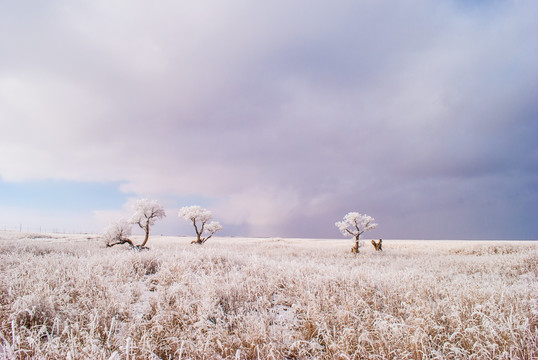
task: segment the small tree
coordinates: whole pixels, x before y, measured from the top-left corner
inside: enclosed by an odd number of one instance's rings
[[[132,224],[137,224],[145,233],[145,238],[143,242],[140,247],[144,248],[149,238],[150,227],[154,225],[157,219],[163,219],[166,215],[164,209],[156,200],[140,199],[133,206],[134,213],[129,221]]]
[[[204,243],[213,236],[213,234],[222,229],[222,227],[218,221],[212,221],[212,213],[208,210],[199,206],[189,206],[187,207],[182,207],[179,212],[179,217],[192,222],[194,226],[197,237],[197,240],[190,242],[192,243],[200,245]],[[205,237],[203,236],[205,233]]]
[[[105,231],[103,235],[103,239],[104,239],[107,247],[110,247],[127,243],[129,244],[130,248],[136,248],[132,241],[128,237],[131,233],[132,224],[128,223],[125,219],[119,221],[111,224]]]
[[[335,224],[344,236],[352,236],[355,241],[355,245],[351,248],[351,252],[359,254],[359,239],[360,235],[369,230],[374,229],[378,225],[374,223],[375,219],[365,214],[364,215],[357,212],[350,212],[344,216],[343,221],[336,222]]]

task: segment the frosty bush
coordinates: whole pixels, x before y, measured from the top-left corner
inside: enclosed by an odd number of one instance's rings
[[[197,236],[197,240],[191,242],[197,244],[202,244],[206,242],[213,234],[222,229],[222,227],[218,221],[212,221],[212,213],[208,210],[199,206],[189,206],[187,207],[182,207],[179,212],[179,217],[192,222]]]
[[[132,225],[123,219],[119,221],[114,223],[113,223],[107,228],[103,234],[103,238],[105,242],[107,247],[111,247],[117,245],[128,243],[131,248],[134,248],[135,246],[132,241],[127,237],[131,235]]]
[[[359,253],[359,239],[360,235],[369,230],[374,229],[377,225],[374,218],[365,214],[364,215],[357,212],[350,212],[344,216],[343,221],[336,222],[335,224],[344,236],[352,236],[355,241],[355,245],[351,249],[351,253]]]

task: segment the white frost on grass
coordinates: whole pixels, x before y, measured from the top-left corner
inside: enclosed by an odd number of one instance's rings
[[[189,245],[191,238],[154,237],[151,251],[137,253],[121,248],[108,249],[98,240],[87,235],[48,235],[41,238],[21,233],[0,232],[0,354],[9,360],[23,357],[46,358],[125,358],[128,351],[130,358],[235,358],[238,353],[241,358],[429,358],[536,358],[538,334],[538,242],[384,241],[384,251],[376,253],[373,247],[365,246],[359,257],[348,253],[349,244],[345,240],[216,238],[202,247]]]

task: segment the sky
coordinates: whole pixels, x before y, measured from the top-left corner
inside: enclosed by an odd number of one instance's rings
[[[334,223],[352,210],[375,217],[378,227],[363,236],[402,239],[538,239],[538,29],[536,1],[407,0],[403,1],[340,0],[335,2],[296,0],[258,2],[242,0],[128,1],[0,1],[0,228],[34,231],[101,232],[109,223],[131,215],[131,205],[139,198],[157,199],[165,208],[168,216],[153,227],[156,234],[188,235],[194,230],[176,214],[181,206],[200,205],[208,208],[223,226],[222,235],[235,236],[342,238]]]

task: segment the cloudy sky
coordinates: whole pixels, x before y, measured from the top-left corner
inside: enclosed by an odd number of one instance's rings
[[[369,1],[287,1],[206,0],[168,1],[0,1],[0,227],[36,231],[100,231],[110,222],[129,215],[133,200],[145,197],[160,200],[169,216],[155,227],[155,233],[188,234],[191,230],[176,214],[181,206],[198,204],[209,208],[224,226],[223,235],[340,238],[334,223],[353,210],[373,216],[380,225],[366,237],[438,239],[538,239],[538,3],[534,1],[465,1],[451,0]]]

